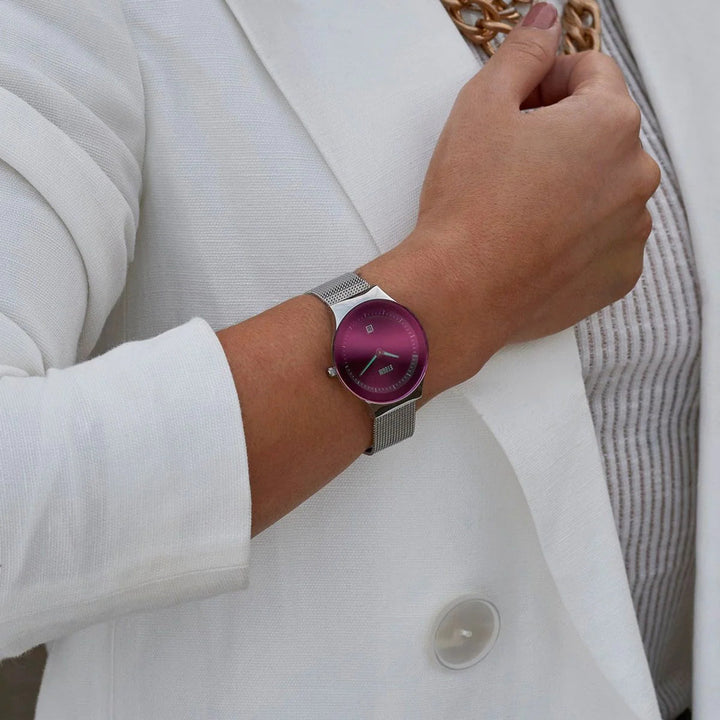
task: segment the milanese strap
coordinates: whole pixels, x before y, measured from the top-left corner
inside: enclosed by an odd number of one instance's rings
[[[416,400],[412,399],[376,416],[373,425],[373,446],[365,450],[365,454],[371,455],[377,452],[412,436],[415,428]]]
[[[394,406],[382,407],[375,412],[373,426],[373,445],[363,453],[371,455],[413,435],[415,426],[416,398]],[[366,281],[355,273],[349,272],[316,287],[306,293],[315,295],[329,306],[356,296],[372,288]]]
[[[372,288],[366,281],[355,273],[349,272],[322,284],[312,289],[308,294],[314,294],[329,306],[358,295]]]

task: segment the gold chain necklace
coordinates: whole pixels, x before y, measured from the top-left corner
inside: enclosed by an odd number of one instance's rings
[[[440,0],[460,32],[474,44],[480,46],[488,56],[493,55],[499,40],[493,46],[492,42],[500,32],[506,34],[524,17],[517,9],[517,5],[533,5],[533,0]],[[563,33],[562,50],[564,54],[570,54],[590,49],[600,50],[600,10],[596,0],[566,0],[561,19]],[[472,14],[476,19],[467,18],[467,14]]]

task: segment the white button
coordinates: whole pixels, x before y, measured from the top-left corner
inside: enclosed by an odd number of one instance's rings
[[[486,656],[492,648],[498,636],[500,624],[499,613],[492,603],[477,597],[464,597],[455,600],[440,613],[433,635],[435,657],[445,667],[456,670],[468,668]]]

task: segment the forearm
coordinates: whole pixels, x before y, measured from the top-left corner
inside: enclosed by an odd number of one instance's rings
[[[641,148],[638,138],[639,116],[617,65],[601,53],[583,53],[555,61],[560,27],[557,20],[549,27],[517,27],[489,63],[460,90],[433,153],[419,198],[417,229],[393,250],[356,270],[367,282],[378,285],[417,316],[427,333],[429,350],[423,402],[477,373],[494,352],[508,343],[528,341],[563,330],[629,292],[638,280],[651,220],[645,204],[659,183],[659,167]],[[332,316],[316,297],[297,297],[219,334],[233,373],[242,412],[250,475],[253,533],[260,532],[309,497],[349,465],[371,444],[371,417],[364,404],[324,372],[331,363]],[[519,107],[542,82],[543,113],[521,114]],[[467,133],[480,126],[497,130],[489,144],[488,133]],[[516,188],[512,209],[508,209],[507,188]],[[587,127],[593,127],[592,142],[588,142]],[[538,51],[528,54],[528,42]],[[482,168],[492,167],[491,178]]]
[[[257,534],[307,499],[347,467],[372,443],[372,419],[366,405],[324,371],[332,364],[331,346],[334,329],[332,313],[316,296],[302,295],[291,299],[239,324],[217,332],[232,371],[241,407],[248,456],[252,501],[252,533]],[[399,250],[386,254],[357,270],[370,284],[377,284],[418,316],[427,334],[430,350],[428,367],[420,406],[452,384],[459,354],[450,347],[449,334],[443,327],[444,289],[439,287],[436,269],[412,254]]]

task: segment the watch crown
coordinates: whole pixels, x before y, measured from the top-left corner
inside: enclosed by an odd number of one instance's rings
[[[327,368],[327,373],[329,377],[333,378],[337,376],[337,371],[334,366],[333,368],[332,366]]]

